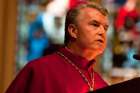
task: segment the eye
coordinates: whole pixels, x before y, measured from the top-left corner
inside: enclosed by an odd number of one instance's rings
[[[98,23],[92,23],[93,26],[98,27],[101,25]]]
[[[107,25],[104,26],[105,31],[107,31],[109,26]]]
[[[94,26],[95,27],[99,27],[100,25],[100,23],[98,21],[94,20],[93,19],[90,23],[90,25]]]

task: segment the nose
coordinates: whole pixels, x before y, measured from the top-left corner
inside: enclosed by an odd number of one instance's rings
[[[103,25],[100,25],[99,30],[99,32],[97,33],[102,34],[106,32]]]

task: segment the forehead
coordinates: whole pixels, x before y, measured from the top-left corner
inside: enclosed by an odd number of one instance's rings
[[[108,20],[109,22],[108,17],[107,15],[103,15],[100,11],[94,8],[91,8],[88,7],[80,9],[79,13],[77,17],[77,22],[78,20],[82,21],[86,20],[86,21],[90,20],[94,20],[108,24]]]

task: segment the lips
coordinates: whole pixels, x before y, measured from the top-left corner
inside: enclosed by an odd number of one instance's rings
[[[100,39],[96,41],[103,43],[104,41]]]

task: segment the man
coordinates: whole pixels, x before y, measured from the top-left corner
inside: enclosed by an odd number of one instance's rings
[[[108,16],[107,18],[108,13],[107,10],[100,6],[96,4],[90,4],[84,3],[77,6],[69,11],[68,12],[66,16],[65,31],[65,47],[59,50],[52,54],[28,63],[19,74],[8,89],[6,93],[84,93],[98,89],[107,86],[106,82],[93,70],[94,59],[104,51],[106,43],[106,33],[108,26]]]

